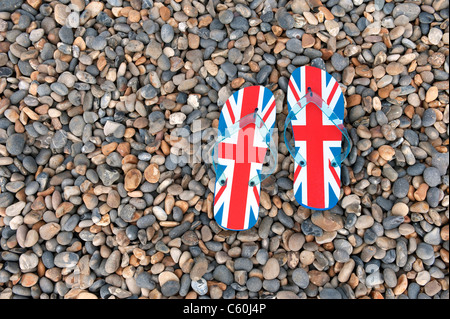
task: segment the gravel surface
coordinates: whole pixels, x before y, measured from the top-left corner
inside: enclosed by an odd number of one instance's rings
[[[449,299],[449,0],[255,0],[251,1],[185,0],[0,0],[0,298],[121,298],[234,298]],[[220,111],[230,94],[249,85],[263,85],[275,93],[278,130],[282,132],[287,112],[286,94],[289,75],[302,64],[326,69],[340,83],[346,99],[345,125],[352,140],[351,152],[343,167],[340,203],[329,211],[313,211],[298,205],[293,194],[293,160],[280,137],[278,145],[278,166],[274,174],[263,182],[258,224],[248,231],[235,232],[219,228],[213,217],[214,171],[206,153],[215,139]]]

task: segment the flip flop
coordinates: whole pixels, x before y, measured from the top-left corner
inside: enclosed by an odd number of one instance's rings
[[[287,97],[289,112],[285,122],[284,133],[285,143],[289,151],[294,158],[294,192],[297,202],[305,207],[316,210],[326,210],[335,206],[340,196],[340,184],[341,164],[350,153],[350,139],[343,124],[344,114],[344,98],[338,82],[329,74],[321,69],[309,66],[296,68],[290,77]],[[292,126],[293,130],[294,147],[289,143],[285,133],[288,126]],[[341,154],[343,135],[347,143],[347,150]]]
[[[260,196],[260,183],[273,172],[277,163],[277,149],[272,136],[276,115],[275,100],[271,91],[261,86],[251,86],[239,90],[229,97],[222,109],[219,121],[217,140],[212,151],[213,163],[216,174],[214,197],[214,216],[217,223],[223,228],[231,230],[245,230],[254,226],[258,219]],[[268,149],[271,156],[267,156],[269,167],[263,164]]]

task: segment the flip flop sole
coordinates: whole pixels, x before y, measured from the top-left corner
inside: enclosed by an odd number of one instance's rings
[[[295,143],[295,151],[300,153],[306,160],[306,166],[301,166],[294,162],[294,192],[297,202],[305,207],[317,210],[328,210],[337,204],[340,193],[340,180],[341,170],[340,166],[333,167],[331,163],[334,157],[341,155],[342,133],[322,111],[319,107],[309,104],[292,119],[293,136]],[[309,66],[303,66],[295,70],[290,77],[287,99],[289,110],[307,93],[309,88],[324,100],[338,118],[334,118],[335,123],[342,124],[344,116],[344,98],[338,82],[329,74],[321,69]]]
[[[221,227],[232,230],[244,230],[253,227],[258,218],[260,197],[260,183],[253,186],[249,185],[250,178],[260,174],[267,149],[267,145],[262,136],[255,131],[255,124],[249,124],[218,144],[218,163],[216,169],[216,177],[223,173],[227,180],[223,186],[219,184],[218,178],[216,178],[214,197],[214,216],[217,222]],[[246,115],[254,113],[256,109],[268,129],[273,129],[276,115],[275,100],[271,91],[261,86],[250,86],[235,92],[224,104],[219,120],[219,128],[220,135],[225,136],[225,130]]]

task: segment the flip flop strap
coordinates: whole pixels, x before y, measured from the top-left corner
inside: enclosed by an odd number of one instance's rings
[[[297,164],[303,167],[306,166],[306,160],[300,153],[295,151],[295,147],[290,144],[286,136],[286,130],[288,125],[291,124],[292,119],[303,109],[310,103],[316,105],[339,130],[343,135],[347,141],[347,147],[344,153],[334,157],[331,164],[334,167],[340,166],[349,154],[351,146],[350,139],[344,126],[343,123],[338,122],[339,118],[333,111],[329,106],[320,96],[309,90],[291,109],[286,118],[284,128],[284,135],[285,145]]]
[[[255,133],[258,132],[265,142],[270,153],[269,166],[269,171],[264,173],[257,174],[249,179],[249,186],[256,186],[273,173],[277,165],[277,148],[272,137],[272,131],[267,128],[264,122],[257,112],[257,108],[254,113],[249,114],[237,121],[232,125],[226,128],[223,133],[219,131],[219,135],[215,144],[211,151],[213,167],[215,172],[217,173],[218,156],[218,152],[217,150],[220,143],[238,133],[243,128],[251,124],[255,124]],[[226,182],[226,177],[223,170],[220,176],[216,177],[220,185],[224,185]]]

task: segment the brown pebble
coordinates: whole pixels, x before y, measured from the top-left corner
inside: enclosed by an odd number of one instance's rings
[[[433,279],[425,285],[424,289],[425,293],[429,296],[433,296],[440,292],[442,289],[442,288],[438,281],[434,279]]]
[[[60,225],[54,222],[49,222],[51,223],[48,223],[39,228],[39,234],[41,238],[45,240],[49,240],[52,238],[60,231],[61,227]]]

